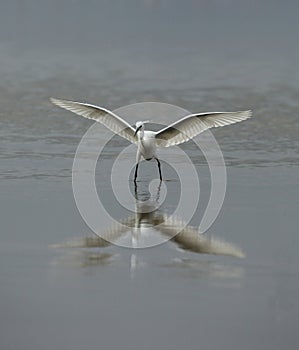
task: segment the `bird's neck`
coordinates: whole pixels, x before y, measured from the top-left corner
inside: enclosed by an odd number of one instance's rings
[[[141,142],[143,140],[144,134],[144,130],[140,130],[139,132],[138,130],[137,136],[138,134],[138,138]]]

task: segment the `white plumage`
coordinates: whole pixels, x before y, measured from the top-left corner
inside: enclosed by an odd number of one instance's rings
[[[128,123],[120,117],[111,111],[104,108],[89,104],[51,98],[51,101],[56,105],[70,111],[89,119],[92,119],[101,123],[115,133],[123,137],[138,146],[136,158],[136,165],[134,179],[136,182],[139,161],[142,157],[147,160],[156,159],[158,164],[160,180],[162,180],[160,161],[157,157],[156,152],[156,147],[168,147],[180,144],[189,140],[208,129],[237,123],[252,117],[251,110],[234,112],[213,112],[193,114],[186,116],[157,132],[145,130],[145,122],[140,121],[136,122],[136,128],[134,128]]]

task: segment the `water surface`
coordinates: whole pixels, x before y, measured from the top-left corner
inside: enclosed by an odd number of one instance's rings
[[[299,296],[298,219],[298,135],[299,131],[298,106],[299,88],[297,35],[298,31],[298,5],[294,2],[257,2],[215,1],[211,2],[127,1],[123,4],[89,1],[83,4],[78,1],[53,2],[29,0],[24,2],[12,1],[0,4],[0,78],[1,168],[0,301],[0,349],[38,349],[98,347],[105,349],[199,349],[296,349],[298,344]],[[175,104],[193,112],[253,109],[254,119],[213,132],[223,152],[227,166],[228,182],[225,202],[218,219],[206,234],[207,238],[225,242],[243,253],[245,257],[205,254],[187,249],[173,241],[148,249],[138,250],[86,244],[86,237],[93,237],[76,208],[71,185],[72,162],[79,141],[92,123],[50,105],[49,96],[86,101],[113,109],[136,102],[155,101]],[[209,193],[210,183],[207,164],[191,142],[182,147],[189,152],[199,172],[203,207]],[[140,186],[146,196],[148,181],[158,173],[153,162],[142,165]],[[121,151],[125,143],[118,138],[107,151],[107,160]],[[176,196],[174,191],[163,210],[171,213]],[[198,212],[190,224],[197,225],[203,209],[199,205]],[[98,183],[105,190],[109,184],[107,179],[99,176]],[[174,119],[170,116],[154,122],[167,124]],[[68,242],[81,242],[81,246],[63,247]],[[165,174],[170,176],[170,171],[164,163]],[[111,135],[103,129],[103,138]],[[169,182],[171,192],[176,187]]]

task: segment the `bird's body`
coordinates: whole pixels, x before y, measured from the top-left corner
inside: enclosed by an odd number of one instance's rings
[[[138,135],[139,140],[138,144],[137,157],[138,159],[141,155],[145,160],[150,160],[156,156],[156,150],[157,148],[155,136],[155,132],[151,131],[145,130],[143,134],[144,135]]]
[[[51,98],[53,103],[63,108],[89,119],[92,119],[101,123],[114,132],[138,146],[136,158],[136,165],[134,179],[136,183],[139,162],[142,156],[146,160],[156,159],[158,165],[160,180],[162,180],[161,166],[156,152],[158,147],[168,147],[180,144],[190,140],[197,135],[210,128],[223,126],[236,123],[242,121],[251,117],[251,111],[227,112],[213,112],[193,114],[186,116],[157,132],[145,130],[145,122],[140,121],[136,122],[136,128],[133,127],[120,117],[111,111],[104,108],[84,103],[63,100]]]

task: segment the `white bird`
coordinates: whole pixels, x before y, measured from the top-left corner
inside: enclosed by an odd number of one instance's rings
[[[148,130],[145,130],[145,122],[140,121],[136,122],[136,128],[108,109],[85,103],[50,98],[51,102],[58,106],[82,116],[100,122],[112,131],[133,143],[137,144],[138,148],[136,158],[136,164],[134,178],[136,184],[138,168],[141,157],[148,161],[152,159],[157,160],[160,179],[162,181],[161,165],[156,153],[157,147],[168,147],[180,144],[189,140],[206,130],[215,127],[219,127],[243,121],[251,117],[252,113],[250,110],[233,112],[212,112],[191,114],[186,116],[157,132]]]

